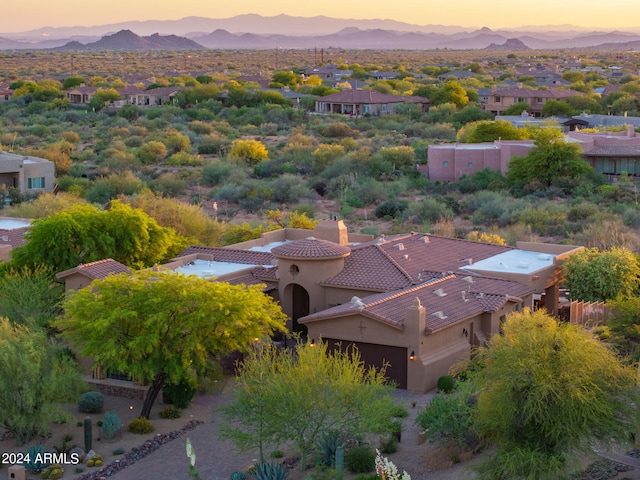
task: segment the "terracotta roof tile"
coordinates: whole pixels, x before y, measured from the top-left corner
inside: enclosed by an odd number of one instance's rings
[[[640,145],[629,145],[623,146],[620,145],[616,146],[600,146],[584,152],[583,154],[588,157],[607,157],[611,156],[626,157],[640,157]]]
[[[262,252],[231,248],[208,247],[200,246],[190,246],[179,254],[177,258],[188,255],[197,254],[208,254],[213,256],[212,261],[235,263],[254,265],[270,265],[275,257],[269,252]]]
[[[473,284],[463,280],[464,275],[449,275],[443,278],[430,280],[421,284],[392,292],[375,294],[362,298],[360,302],[344,304],[301,318],[301,324],[325,319],[359,314],[399,328],[403,326],[407,312],[417,297],[425,308],[426,318],[426,333],[430,333],[481,313],[495,311],[509,301],[514,301],[533,292],[532,288],[518,283],[505,280],[485,277],[472,277]]]
[[[277,257],[299,259],[319,259],[338,258],[348,256],[351,252],[350,248],[330,241],[318,239],[310,237],[305,239],[299,240],[281,245],[272,249],[272,253]]]
[[[4,229],[0,229],[0,244],[5,245],[10,245],[13,247],[24,245],[26,242],[24,236],[28,231],[31,227],[21,227],[23,228],[9,229],[11,230]]]
[[[262,290],[265,292],[269,292],[278,289],[278,282],[275,275],[276,268],[270,268],[266,269],[263,267],[258,267],[251,272],[228,281],[229,284],[234,285],[253,285],[264,284],[267,286]]]
[[[130,273],[129,268],[119,262],[112,259],[104,259],[98,261],[80,265],[71,269],[61,272],[56,275],[56,278],[61,279],[76,273],[79,273],[91,279],[102,279],[112,274],[126,273]]]
[[[513,247],[497,245],[460,239],[454,239],[422,234],[403,234],[378,239],[353,248],[350,256],[346,258],[343,272],[321,283],[322,285],[388,291],[403,288],[435,278],[442,278],[442,272],[459,272],[462,267],[468,266],[470,262],[482,260],[512,249]]]

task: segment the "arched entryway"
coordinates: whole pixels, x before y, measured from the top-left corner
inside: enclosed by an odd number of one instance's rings
[[[298,284],[293,284],[292,287],[292,330],[294,333],[298,333],[303,336],[307,335],[308,328],[304,325],[298,323],[298,319],[310,314],[310,305],[309,294],[305,288]]]

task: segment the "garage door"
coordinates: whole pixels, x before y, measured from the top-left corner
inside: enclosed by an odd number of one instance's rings
[[[358,342],[349,342],[327,338],[323,338],[323,341],[327,342],[329,349],[335,349],[338,345],[343,351],[351,345],[353,345],[358,349],[363,360],[366,366],[374,366],[380,369],[386,362],[388,365],[386,371],[386,377],[395,383],[398,388],[407,389],[407,364],[408,354],[406,348],[373,344]]]

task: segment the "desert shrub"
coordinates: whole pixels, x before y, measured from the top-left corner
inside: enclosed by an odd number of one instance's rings
[[[181,413],[180,409],[179,409],[174,406],[168,406],[160,412],[159,411],[159,416],[164,419],[176,419],[181,417]]]
[[[344,458],[344,462],[349,471],[353,473],[367,473],[373,471],[375,468],[375,453],[369,447],[363,446],[356,446],[346,450]]]
[[[105,439],[109,440],[115,438],[119,434],[122,424],[120,419],[115,411],[105,413],[105,418],[102,424],[102,435]]]
[[[409,204],[408,200],[395,199],[387,201],[381,204],[376,207],[375,214],[377,218],[383,218],[388,217],[395,218],[404,212],[407,208]]]
[[[417,202],[410,205],[404,213],[403,219],[407,221],[411,220],[414,223],[423,223],[427,222],[434,223],[442,219],[450,219],[454,217],[454,211],[445,203],[432,198],[427,198],[419,202]]]
[[[179,382],[175,384],[170,383],[165,385],[163,388],[163,399],[164,403],[172,404],[177,408],[183,409],[188,407],[197,390],[197,382],[190,377],[186,377]]]
[[[154,427],[152,423],[148,419],[144,418],[137,418],[132,420],[128,426],[128,431],[132,433],[139,434],[146,434],[154,431]]]
[[[82,394],[78,399],[78,408],[79,412],[84,413],[97,413],[101,412],[104,406],[104,397],[102,393],[95,391],[91,391]]]
[[[349,137],[353,137],[358,135],[358,131],[351,128],[350,126],[343,122],[337,122],[332,124],[324,126],[321,130],[321,134],[326,137],[333,138]]]
[[[455,382],[454,378],[448,375],[440,377],[437,382],[437,388],[444,393],[449,393],[453,390],[455,386]]]
[[[322,456],[319,461],[324,465],[329,466],[333,466],[335,463],[335,458],[337,449],[343,442],[343,438],[340,431],[332,429],[325,432],[318,438],[317,445]]]
[[[244,473],[240,471],[234,471],[230,476],[230,480],[245,480],[245,478],[246,478]]]
[[[25,467],[25,469],[30,472],[37,474],[43,471],[47,466],[43,461],[46,451],[43,445],[30,445],[24,453],[24,458],[29,460],[21,464]]]
[[[622,216],[624,225],[632,228],[636,228],[640,227],[640,210],[634,209],[628,209],[624,211]]]
[[[599,211],[598,207],[596,205],[587,203],[580,203],[582,204],[575,205],[569,208],[567,212],[567,220],[573,222],[584,220],[591,218],[597,215]]]
[[[386,454],[390,454],[398,452],[398,441],[396,436],[392,435],[387,437],[381,438],[379,444],[379,449],[381,453]]]

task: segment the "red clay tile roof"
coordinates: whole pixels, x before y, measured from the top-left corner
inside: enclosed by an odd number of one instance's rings
[[[395,290],[409,286],[413,283],[411,276],[386,254],[378,244],[367,244],[362,246],[352,248],[351,253],[345,260],[344,269],[337,275],[321,283],[325,286],[348,287],[371,290],[386,291]]]
[[[277,257],[292,259],[304,259],[311,260],[316,259],[323,260],[333,258],[339,258],[348,256],[351,252],[350,248],[330,241],[318,239],[310,237],[302,240],[299,240],[281,245],[272,249],[272,253]]]
[[[495,96],[507,97],[530,98],[545,98],[552,99],[565,98],[580,95],[584,95],[584,93],[578,91],[572,90],[551,89],[545,90],[537,90],[526,88],[509,88],[505,89],[499,89],[495,91],[492,91],[490,95]]]
[[[245,264],[252,265],[270,265],[275,257],[269,252],[262,252],[232,248],[207,247],[203,246],[190,246],[179,254],[177,258],[188,255],[195,254],[208,254],[213,256],[213,261]]]
[[[4,229],[0,229],[0,244],[5,245],[10,245],[13,247],[20,246],[25,244],[24,236],[28,231],[31,227],[24,227],[20,228],[12,229],[8,230]]]
[[[350,256],[346,258],[344,270],[321,284],[328,286],[357,288],[384,291],[389,291],[403,288],[442,276],[441,272],[459,272],[462,267],[469,265],[469,261],[479,261],[512,249],[512,247],[458,239],[454,239],[423,234],[403,234],[379,239],[353,248]]]
[[[112,259],[104,259],[98,261],[86,264],[81,264],[78,266],[68,270],[61,272],[56,275],[56,278],[61,279],[76,273],[79,273],[91,279],[102,279],[112,274],[126,273],[130,273],[129,268],[119,262]]]
[[[267,286],[262,290],[265,292],[273,291],[278,289],[278,280],[276,276],[277,268],[271,268],[257,267],[249,273],[230,280],[227,282],[232,285],[241,285],[239,284],[250,285],[264,284]]]
[[[497,310],[509,301],[519,301],[521,297],[534,293],[532,288],[516,282],[493,278],[473,276],[473,284],[462,279],[469,276],[451,274],[443,278],[431,280],[418,285],[391,292],[374,294],[360,299],[362,304],[347,303],[298,319],[304,323],[359,314],[398,328],[402,328],[408,310],[417,297],[425,308],[426,318],[426,333],[432,333],[457,322],[483,313]]]

